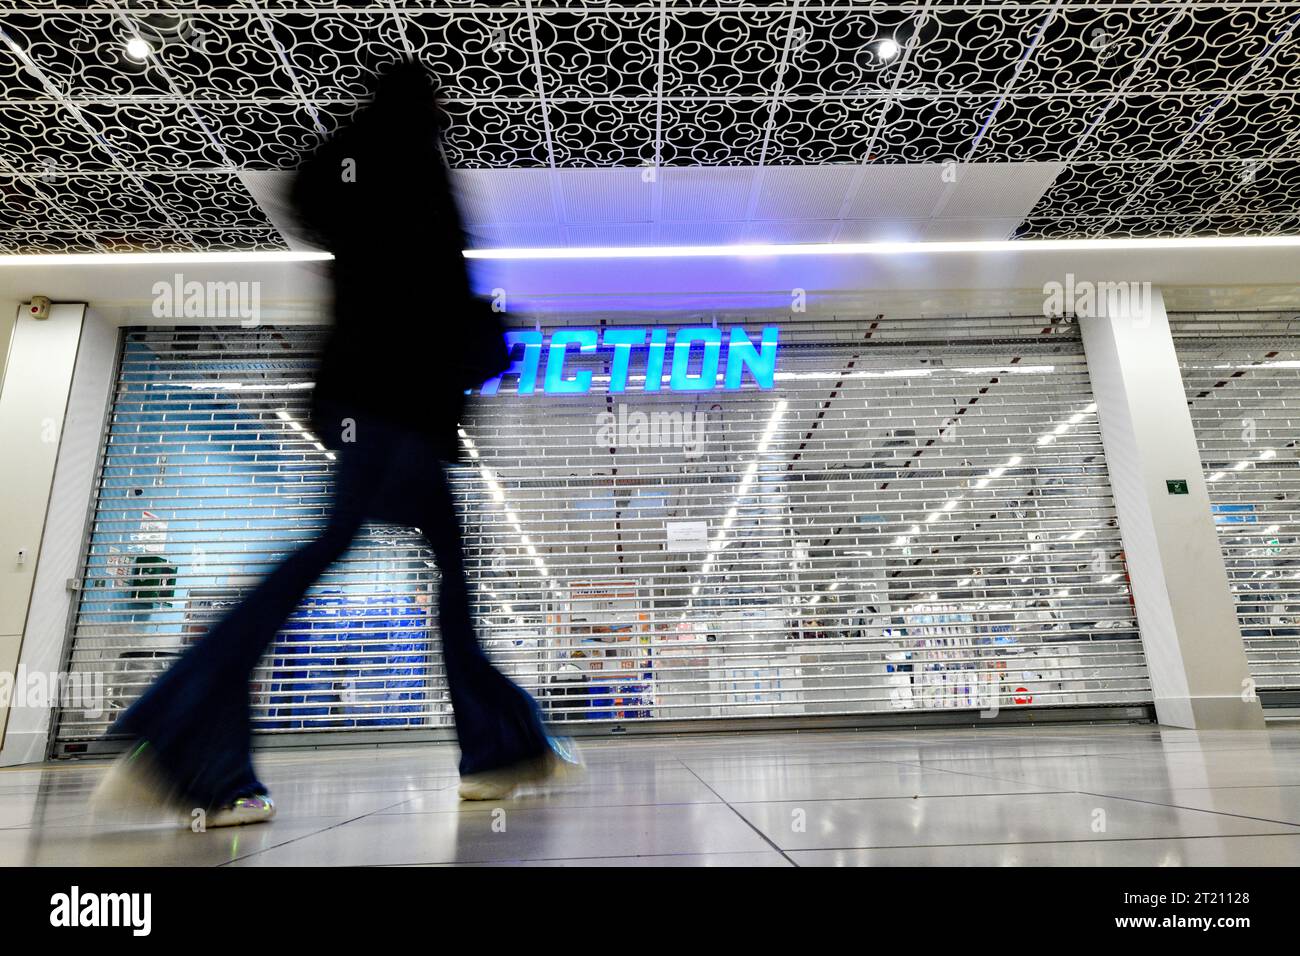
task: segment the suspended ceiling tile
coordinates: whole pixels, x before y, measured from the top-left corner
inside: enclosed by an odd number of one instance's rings
[[[564,229],[569,245],[586,247],[597,246],[650,245],[653,241],[652,225],[648,222],[636,222],[608,223],[594,222],[565,225]]]
[[[531,225],[558,223],[554,185],[556,175],[563,175],[547,169],[504,169],[498,170],[464,169],[455,172],[454,181],[464,220],[467,224],[485,223]]]
[[[538,247],[550,248],[561,247],[567,244],[567,235],[564,226],[528,223],[503,225],[487,224],[480,223],[466,227],[471,247],[476,248]]]
[[[764,169],[759,173],[753,218],[760,220],[812,219],[835,218],[845,206],[847,194],[860,172],[855,166],[778,166]]]
[[[636,168],[583,170],[556,170],[553,175],[561,197],[564,222],[571,223],[649,222],[652,217],[653,185],[644,181],[641,170]]]
[[[758,171],[755,167],[724,166],[720,167],[666,167],[656,171],[659,180],[661,193],[661,217],[665,220],[724,220],[741,219],[745,217],[751,190]]]
[[[929,219],[895,219],[881,218],[879,219],[847,219],[841,222],[834,236],[835,242],[917,241],[923,238]]]
[[[742,221],[686,222],[656,222],[653,229],[653,242],[658,245],[712,245],[739,244],[747,241],[748,224]]]
[[[944,174],[945,168],[941,163],[910,165],[866,165],[861,168],[859,184],[844,210],[844,217],[851,219],[921,219],[930,217],[945,187]]]
[[[800,244],[805,243],[822,243],[831,241],[837,224],[834,220],[824,221],[768,221],[750,224],[744,241],[754,243]]]
[[[1022,217],[1011,218],[937,219],[925,223],[920,236],[922,240],[941,241],[1003,240],[1010,237]]]
[[[971,164],[955,167],[953,189],[938,214],[944,218],[973,218],[977,217],[1023,219],[1065,167],[1060,163],[1006,163],[1002,164]]]

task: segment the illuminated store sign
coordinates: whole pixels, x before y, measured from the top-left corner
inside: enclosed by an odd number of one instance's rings
[[[548,394],[584,394],[590,392],[598,376],[590,360],[580,364],[572,358],[604,352],[608,357],[608,393],[624,393],[632,381],[645,392],[741,389],[746,370],[759,389],[773,389],[778,349],[778,328],[772,325],[763,328],[756,344],[739,325],[728,330],[707,326],[678,328],[673,336],[667,328],[562,328],[551,333],[548,340],[542,330],[510,330],[506,336],[512,363],[504,375],[485,382],[481,390],[484,395],[496,395],[504,378],[517,379],[517,394],[536,394],[540,377],[541,391]]]

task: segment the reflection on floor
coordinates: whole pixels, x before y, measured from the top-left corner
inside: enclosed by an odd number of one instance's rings
[[[172,825],[97,830],[89,824],[86,802],[104,764],[68,764],[0,770],[0,864],[399,865],[474,863],[569,865],[1295,865],[1300,863],[1300,729],[1293,725],[1262,732],[1188,732],[1148,726],[776,734],[587,741],[588,774],[549,793],[525,795],[496,806],[457,802],[454,750],[446,745],[263,753],[259,767],[279,803],[280,817],[269,825],[196,834]]]

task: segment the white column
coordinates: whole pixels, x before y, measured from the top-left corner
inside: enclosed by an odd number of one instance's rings
[[[56,437],[57,455],[41,501],[32,496],[30,515],[12,514],[5,501],[3,519],[29,524],[28,538],[36,531],[35,519],[44,519],[31,561],[31,588],[17,661],[24,675],[52,675],[64,670],[65,636],[79,594],[68,589],[68,582],[81,572],[82,547],[100,447],[117,358],[117,328],[91,310],[85,310],[77,342],[63,341],[64,349],[72,349],[74,360],[70,382],[60,375],[55,381],[45,381],[45,400],[56,406],[64,402],[65,414],[43,437]],[[44,760],[53,712],[28,700],[23,708],[10,709],[0,754],[0,766]],[[79,317],[83,306],[54,306],[49,322],[65,316],[63,310],[76,310]],[[88,691],[102,691],[104,675],[100,673],[98,682],[87,684]],[[104,702],[97,697],[84,702],[88,708],[100,708]],[[31,363],[30,353],[25,360],[18,354],[19,362]],[[39,489],[30,488],[29,493],[36,497]]]
[[[1200,729],[1263,729],[1263,712],[1249,679],[1243,642],[1229,585],[1162,295],[1148,286],[1149,294],[1098,296],[1100,316],[1080,321],[1134,599],[1159,722],[1169,726]],[[1187,494],[1170,494],[1167,480],[1186,480]]]
[[[12,329],[0,401],[0,512],[0,672],[15,675],[45,524],[55,466],[82,325],[84,305],[52,306],[48,319],[36,320],[20,309]],[[0,741],[4,736],[9,707],[0,709]]]

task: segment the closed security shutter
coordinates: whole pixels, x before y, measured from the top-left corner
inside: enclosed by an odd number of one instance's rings
[[[1171,315],[1177,350],[1216,525],[1244,639],[1249,670],[1265,704],[1294,704],[1300,700],[1300,547],[1297,537],[1297,505],[1300,495],[1297,445],[1300,441],[1300,320],[1289,314]]]
[[[305,425],[312,377],[323,334],[314,328],[287,329],[157,329],[124,332],[120,369],[107,432],[71,653],[72,670],[102,674],[109,707],[101,714],[66,708],[60,714],[58,740],[78,742],[102,733],[114,717],[275,564],[322,529],[333,459]],[[365,527],[349,553],[312,589],[254,675],[252,688],[255,728],[267,732],[425,726],[448,720],[430,612],[435,577],[421,540],[409,528]]]
[[[1150,701],[1091,390],[1077,332],[1036,318],[795,322],[785,317],[773,388],[761,389],[748,371],[737,390],[645,391],[645,355],[633,350],[627,391],[610,395],[610,352],[568,350],[562,378],[594,377],[585,393],[520,393],[514,375],[472,405],[463,426],[469,465],[453,469],[480,632],[492,656],[561,724],[1136,704]],[[73,669],[107,672],[115,706],[128,702],[275,562],[321,529],[332,462],[305,424],[316,329],[146,329],[126,333],[71,653]],[[291,617],[253,681],[256,731],[272,733],[449,726],[451,718],[438,650],[433,560],[413,530],[371,525]],[[95,717],[64,710],[58,738],[75,742],[102,732],[117,711]],[[763,321],[740,318],[719,325],[741,325],[757,345]]]

